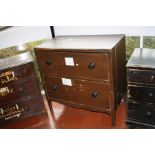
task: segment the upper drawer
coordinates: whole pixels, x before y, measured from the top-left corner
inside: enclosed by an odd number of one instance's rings
[[[87,53],[59,52],[42,51],[38,51],[37,50],[36,55],[42,74],[49,76],[66,77],[78,78],[85,79],[98,79],[107,81],[109,80],[108,73],[108,63],[109,63],[108,59],[108,55],[105,53]]]
[[[25,97],[27,97],[31,95],[33,95],[39,91],[40,90],[38,86],[37,80],[35,79],[29,79],[29,80],[16,84],[14,84],[7,86],[0,87],[0,104],[5,104],[11,101],[19,100]]]
[[[146,84],[155,85],[155,71],[153,70],[144,70],[132,69],[128,69],[128,82],[137,83]]]
[[[33,63],[30,63],[16,67],[5,70],[0,72],[0,86],[2,86],[17,82],[19,82],[24,79],[27,78],[31,77],[29,76],[34,76],[35,74]]]
[[[60,101],[67,101],[71,103],[76,103],[82,105],[101,108],[110,109],[109,92],[109,85],[102,82],[95,82],[84,80],[66,79],[57,78],[53,77],[44,77],[45,79],[45,83],[47,92],[47,96]]]

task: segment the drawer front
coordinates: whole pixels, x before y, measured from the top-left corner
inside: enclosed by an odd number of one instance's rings
[[[155,103],[155,88],[153,87],[149,87],[134,85],[129,85],[128,88],[128,98],[132,100],[145,102],[154,103]]]
[[[108,55],[105,53],[86,53],[58,52],[42,51],[38,51],[37,50],[36,55],[42,74],[49,76],[53,76],[62,77],[62,76],[75,78],[88,79],[92,79],[109,80],[108,73]]]
[[[61,78],[49,77],[45,77],[45,83],[47,92],[47,96],[53,99],[59,100],[60,102],[62,101],[66,101],[76,103],[82,105],[93,107],[99,107],[107,109],[110,109],[109,92],[109,85],[101,82],[94,82],[83,80],[74,80],[76,79],[73,79],[67,83],[71,82],[71,84],[67,85],[62,80]]]
[[[155,71],[151,70],[143,70],[133,69],[129,69],[128,72],[128,82],[136,83],[145,84],[155,85]]]
[[[9,84],[18,82],[25,79],[26,78],[31,77],[29,76],[34,76],[35,74],[34,67],[33,63],[29,63],[29,64],[22,65],[20,66],[5,70],[0,72],[0,86],[8,85]]]
[[[155,125],[155,106],[146,105],[138,104],[128,103],[128,109],[127,116],[128,114],[128,119],[139,122],[147,124],[151,124]]]
[[[3,104],[4,104],[10,101],[18,100],[23,98],[34,94],[40,91],[36,79],[30,79],[26,81],[21,82],[23,83],[13,84],[8,86],[2,87],[0,87],[0,105]]]
[[[25,118],[42,113],[44,110],[45,109],[44,106],[43,100],[41,95],[39,94],[33,97],[29,98],[28,98],[19,102],[15,103],[12,102],[12,103],[5,106],[1,106],[0,109],[0,126],[4,125],[4,124],[13,122]]]

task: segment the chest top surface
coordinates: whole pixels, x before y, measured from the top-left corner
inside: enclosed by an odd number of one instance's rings
[[[27,53],[24,53],[13,56],[6,58],[0,59],[0,71],[5,69],[14,67],[25,64],[31,62],[33,62],[33,59],[30,53],[29,52],[25,52]]]
[[[121,35],[95,35],[87,36],[89,35],[81,36],[59,36],[38,46],[37,45],[36,49],[61,49],[59,50],[66,49],[79,49],[86,50],[107,49],[111,49],[125,36],[120,34]]]
[[[141,48],[136,48],[130,58],[127,64],[127,67],[144,68],[151,68],[155,69],[155,49]]]

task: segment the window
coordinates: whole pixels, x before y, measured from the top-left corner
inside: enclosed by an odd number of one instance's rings
[[[140,46],[140,37],[138,36],[127,36],[126,39],[126,61],[127,59],[127,62],[135,48],[141,47]]]
[[[155,48],[155,36],[144,36],[143,39],[143,47],[146,48]]]

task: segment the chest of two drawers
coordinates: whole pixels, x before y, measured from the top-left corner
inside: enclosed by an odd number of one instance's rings
[[[109,99],[109,93],[110,85],[108,69],[108,56],[104,53],[100,54],[92,53],[75,53],[71,54],[70,52],[47,52],[37,51],[36,53],[38,61],[45,85],[46,92],[49,99],[67,103],[81,107],[90,108],[96,108],[97,111],[110,110]],[[73,64],[67,65],[66,59],[73,59]]]
[[[99,36],[59,36],[53,39],[42,44],[35,48],[35,52],[40,70],[44,84],[47,98],[50,104],[53,101],[58,101],[58,102],[93,111],[104,112],[112,116],[112,123],[115,127],[115,116],[117,104],[121,101],[123,94],[125,91],[125,80],[126,76],[125,67],[125,39],[124,35],[101,35]],[[49,105],[52,109],[51,104]]]

